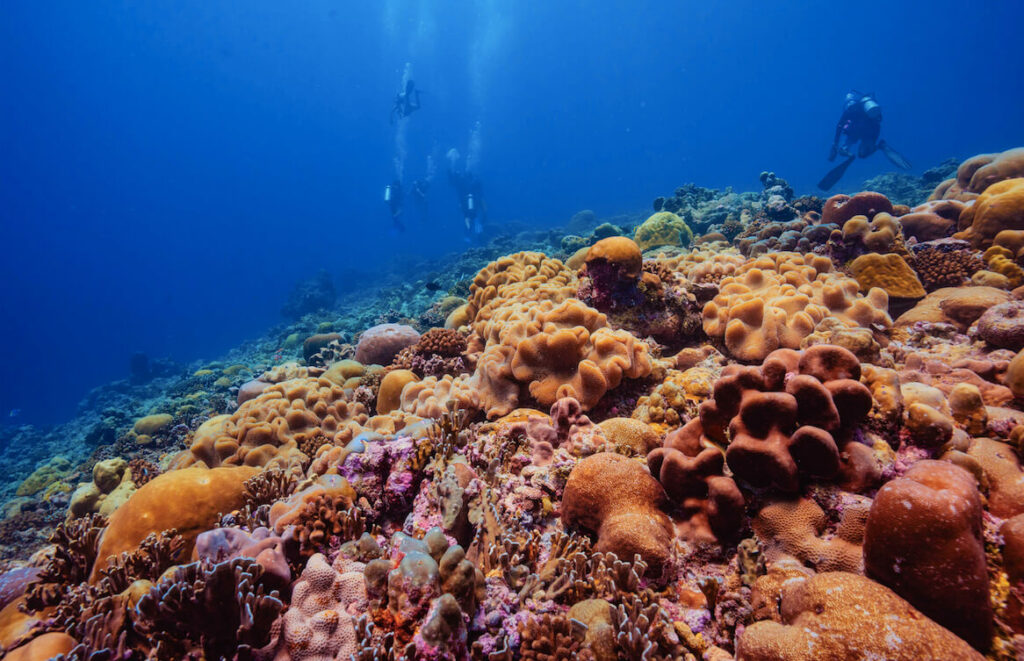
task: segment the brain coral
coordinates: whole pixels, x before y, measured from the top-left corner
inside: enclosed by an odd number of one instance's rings
[[[884,658],[888,661],[916,661],[920,659],[951,659],[980,661],[984,658],[955,635],[931,620],[886,587],[855,574],[842,572],[827,572],[808,578],[799,578],[782,583],[780,621],[763,621],[750,626],[737,638],[737,659],[745,661],[849,661]]]
[[[420,334],[410,326],[390,323],[378,325],[366,330],[361,336],[356,349],[355,359],[364,365],[371,364],[388,365],[402,349],[416,344],[420,339]]]
[[[725,347],[733,357],[748,361],[760,361],[777,348],[799,348],[804,338],[812,334],[823,320],[831,317],[850,327],[889,328],[893,323],[887,313],[888,297],[882,289],[871,289],[865,298],[858,293],[859,287],[857,281],[832,271],[831,261],[827,258],[810,254],[776,253],[751,260],[737,271],[737,275],[721,280],[719,294],[705,305],[703,311],[704,330],[709,336],[723,340]]]
[[[692,232],[683,219],[671,212],[661,211],[652,215],[647,219],[636,229],[634,238],[641,251],[660,246],[687,246],[692,242],[693,236]]]
[[[969,240],[975,248],[983,249],[989,247],[998,233],[1005,230],[1024,230],[1024,178],[1015,178],[1001,181],[990,186],[981,193],[973,205],[965,207],[959,218],[959,227],[961,231],[955,236]]]
[[[214,416],[196,431],[190,449],[178,457],[176,466],[200,464],[210,467],[226,465],[271,466],[288,462],[288,456],[302,444],[316,436],[323,436],[327,442],[344,445],[361,431],[368,418],[363,404],[349,402],[342,387],[324,378],[307,378],[288,381],[268,387],[259,396],[244,403],[231,415]]]
[[[888,586],[926,614],[962,637],[978,649],[988,649],[992,634],[992,621],[985,550],[982,539],[982,502],[973,477],[966,471],[948,462],[926,460],[917,463],[901,478],[890,481],[880,489],[871,507],[865,533],[864,555],[866,574]]]

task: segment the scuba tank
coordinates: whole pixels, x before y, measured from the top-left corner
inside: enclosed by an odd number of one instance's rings
[[[390,184],[385,187],[384,196],[384,201],[390,203],[392,196],[392,187]]]
[[[870,96],[865,96],[861,100],[865,114],[871,119],[877,121],[881,119],[881,106]]]
[[[474,210],[474,201],[473,196],[471,193],[467,195],[467,208],[470,212]]]

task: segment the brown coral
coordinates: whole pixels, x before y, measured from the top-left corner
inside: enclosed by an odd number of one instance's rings
[[[562,518],[567,525],[578,526],[597,534],[596,550],[611,552],[624,559],[639,554],[657,576],[668,562],[671,546],[670,521],[659,508],[665,503],[665,494],[660,484],[637,462],[615,453],[597,453],[578,462],[570,474],[564,491],[562,503]]]
[[[947,462],[926,460],[915,464],[905,475],[884,485],[875,498],[869,514],[865,533],[864,556],[866,574],[888,586],[926,614],[962,637],[979,650],[987,650],[992,638],[992,611],[989,601],[987,568],[982,536],[982,504],[974,479],[968,472]]]
[[[921,659],[956,659],[980,661],[984,658],[951,632],[932,621],[889,589],[861,576],[842,572],[827,572],[808,578],[797,578],[782,583],[781,604],[781,622],[765,621],[750,625],[737,640],[737,658],[746,661],[816,661],[824,658],[833,661],[852,661],[873,658],[895,661],[917,661]]]

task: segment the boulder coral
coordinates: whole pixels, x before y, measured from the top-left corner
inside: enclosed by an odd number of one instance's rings
[[[981,661],[984,657],[955,635],[930,619],[891,590],[870,580],[852,573],[828,572],[808,578],[799,578],[785,582],[782,587],[779,621],[758,622],[750,626],[737,638],[737,661],[816,661],[823,658],[838,661],[854,661],[862,659],[886,659],[890,661],[914,661],[927,658]]]
[[[959,231],[955,236],[968,240],[976,249],[984,249],[990,247],[998,233],[1009,230],[1024,230],[1024,178],[1015,178],[1001,181],[990,186],[981,193],[973,205],[965,207],[959,218]]]
[[[684,220],[675,214],[667,211],[659,211],[647,218],[635,231],[634,238],[641,251],[660,246],[687,246],[692,242],[693,233]]]
[[[245,493],[244,482],[259,472],[255,468],[243,466],[210,469],[195,467],[167,472],[152,480],[136,491],[111,517],[101,537],[91,580],[98,580],[111,557],[136,548],[150,534],[173,529],[186,540],[189,552],[197,535],[213,526],[221,514],[231,511],[243,505]]]
[[[866,218],[874,218],[876,214],[885,213],[891,214],[893,210],[892,204],[885,195],[875,192],[860,192],[851,197],[843,194],[834,195],[827,200],[822,208],[822,223],[836,225],[843,228],[845,223],[856,216],[862,216]]]
[[[861,290],[867,292],[874,288],[882,289],[891,298],[923,298],[927,293],[915,273],[901,255],[893,253],[884,254],[869,253],[856,258],[849,266],[851,273],[860,286]]]
[[[598,541],[594,548],[598,551],[615,553],[619,558],[632,558],[636,553],[647,563],[654,575],[660,574],[670,561],[672,533],[670,520],[660,509],[666,502],[665,491],[642,465],[621,455],[612,453],[598,453],[581,460],[570,473],[562,499],[562,520],[569,526],[575,526],[596,533]]]
[[[973,477],[963,469],[943,461],[923,461],[916,464],[901,477],[885,484],[874,499],[868,518],[865,532],[864,553],[866,574],[889,587],[928,616],[956,633],[978,650],[987,650],[991,641],[993,629],[985,551],[982,539],[982,502]]]
[[[410,326],[390,323],[372,327],[363,332],[356,347],[355,360],[365,365],[370,364],[388,365],[402,349],[416,344],[420,339],[420,334]]]
[[[1013,178],[1024,177],[1024,148],[1013,148],[1000,153],[980,154],[965,160],[957,169],[955,178],[945,180],[939,183],[928,200],[955,200],[966,202],[974,199],[995,183]]]

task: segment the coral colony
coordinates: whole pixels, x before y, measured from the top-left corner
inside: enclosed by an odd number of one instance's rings
[[[182,370],[134,357],[132,380],[96,390],[78,418],[49,434],[23,427],[10,442],[14,475],[0,526],[0,644],[8,659],[527,660],[614,660],[1013,659],[1024,646],[1024,148],[976,157],[920,179],[874,180],[875,190],[827,198],[797,197],[784,179],[766,171],[761,192],[741,194],[684,186],[656,201],[650,218],[575,216],[566,232],[523,233],[467,252],[424,280],[340,301],[326,273],[299,285],[283,310],[289,322],[217,361]]]

